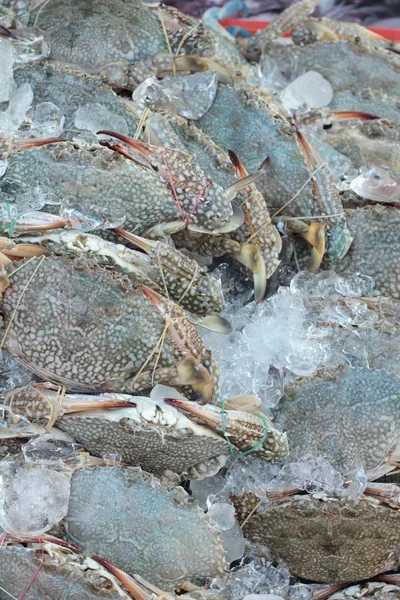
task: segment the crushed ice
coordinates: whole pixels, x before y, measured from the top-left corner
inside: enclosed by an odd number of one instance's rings
[[[221,370],[219,400],[238,395],[254,395],[261,398],[264,411],[278,403],[283,392],[283,385],[295,376],[311,375],[320,367],[339,363],[359,365],[369,354],[358,332],[353,331],[354,324],[360,329],[371,327],[378,316],[357,296],[369,296],[373,294],[372,278],[361,276],[346,279],[331,271],[317,273],[300,272],[293,279],[289,287],[281,287],[274,296],[260,304],[253,302],[243,305],[246,300],[245,294],[228,300],[223,316],[232,323],[232,333],[226,337],[211,332],[201,333],[206,345],[210,347]],[[346,347],[349,343],[359,347],[353,358]],[[339,327],[344,329],[343,338],[337,338]]]
[[[185,76],[171,77],[164,77],[161,82],[156,78],[148,78],[133,92],[132,99],[135,105],[137,111],[140,115],[146,107],[155,112],[171,112],[193,120],[200,119],[209,109],[214,101],[217,90],[217,78],[214,72],[208,71]]]

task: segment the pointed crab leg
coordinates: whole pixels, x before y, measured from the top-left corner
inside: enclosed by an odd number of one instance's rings
[[[334,120],[347,120],[352,119],[367,120],[374,120],[379,119],[379,117],[371,114],[358,111],[345,111],[333,110],[331,114]]]
[[[164,402],[187,412],[203,421],[217,433],[221,433],[230,440],[238,448],[246,453],[252,452],[256,455],[260,455],[271,459],[284,458],[288,453],[287,435],[277,432],[274,428],[271,421],[264,415],[257,415],[235,410],[223,410],[215,406],[209,405],[205,407],[195,403],[179,399],[165,398]]]
[[[213,394],[213,384],[211,375],[208,369],[201,364],[199,359],[194,356],[186,344],[185,335],[190,335],[191,331],[187,331],[188,324],[193,327],[185,313],[182,309],[153,290],[143,285],[139,285],[143,293],[154,305],[165,319],[167,328],[172,341],[176,347],[180,349],[184,357],[176,367],[178,376],[170,383],[181,386],[190,385],[203,399],[204,403],[208,403],[211,399]],[[174,311],[178,318],[170,317]]]
[[[135,600],[151,600],[156,597],[156,598],[168,600],[176,600],[176,597],[164,591],[149,583],[139,576],[135,575],[131,576],[108,561],[97,556],[93,555],[91,558],[107,569],[107,570],[119,580],[130,593]]]
[[[260,252],[260,248],[257,244],[245,243],[241,245],[240,252],[233,255],[235,259],[249,269],[253,274],[253,278],[255,298],[256,303],[261,302],[265,296],[267,284],[267,269],[264,258]],[[254,175],[261,173],[261,176],[264,175],[270,164],[270,160],[268,156],[260,166],[257,173],[249,176],[248,172],[239,158],[233,151],[228,151],[229,156],[235,169],[239,181],[232,185],[238,185],[242,190],[243,183],[247,181],[247,186],[255,182]],[[251,210],[251,207],[246,207],[247,212]]]

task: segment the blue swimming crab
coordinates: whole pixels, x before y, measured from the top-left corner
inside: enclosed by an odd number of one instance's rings
[[[263,194],[272,218],[278,220],[287,220],[288,226],[295,227],[313,247],[313,268],[318,268],[327,244],[327,254],[332,261],[338,260],[346,254],[351,242],[351,236],[346,224],[342,206],[331,174],[311,145],[295,124],[290,122],[256,90],[242,90],[220,84],[215,100],[209,111],[195,124],[207,133],[214,142],[225,150],[233,150],[242,158],[244,166],[252,173],[256,164],[260,164],[261,156],[269,156],[269,165],[265,175],[256,185]],[[325,230],[329,231],[325,241]]]
[[[168,488],[153,476],[137,468],[126,466],[110,458],[106,459],[92,457],[83,452],[75,452],[58,462],[70,483],[70,491],[65,509],[67,513],[53,529],[84,556],[96,556],[112,563],[130,575],[136,574],[147,579],[150,583],[170,591],[191,578],[222,575],[225,565],[225,555],[219,534],[211,520],[181,487]],[[43,468],[39,462],[31,461],[25,462],[18,456],[9,461],[9,477]],[[54,464],[48,461],[47,468],[53,468]]]
[[[206,349],[196,331],[181,308],[155,291],[141,284],[137,285],[126,276],[74,255],[61,256],[43,255],[21,263],[17,268],[11,264],[2,275],[5,290],[1,301],[5,327],[2,344],[17,360],[42,377],[77,390],[131,391],[143,389],[157,382],[188,386],[187,391],[196,390],[202,400],[209,401],[217,384],[217,371],[210,354]]]
[[[357,499],[347,496],[345,486],[341,494],[321,494],[302,491],[295,486],[267,493],[267,497],[262,499],[252,493],[232,496],[245,535],[253,541],[266,545],[286,564],[292,575],[309,580],[324,583],[342,584],[373,578],[383,572],[397,569],[399,565],[398,553],[400,530],[400,512],[399,507],[400,487],[395,485],[369,484]]]
[[[154,152],[145,144],[135,140],[131,142],[141,149],[135,155],[118,145],[105,141],[101,143],[113,148],[96,145],[88,146],[60,140],[16,140],[4,137],[0,139],[1,156],[9,159],[8,169],[0,182],[0,190],[12,198],[36,186],[52,197],[53,201],[62,202],[67,198],[89,214],[93,206],[118,220],[124,216],[124,225],[130,232],[141,235],[155,228],[159,236],[186,228],[216,235],[221,232],[234,230],[243,222],[243,215],[238,207],[233,210],[231,201],[237,192],[237,185],[232,189],[225,190],[216,184],[183,154],[158,148]]]
[[[133,396],[126,394],[104,394],[92,395],[63,393],[60,400],[60,389],[49,384],[35,384],[10,392],[3,401],[10,411],[7,418],[11,435],[13,428],[17,434],[19,419],[29,420],[32,427],[40,426],[48,428],[52,425],[72,437],[94,456],[119,455],[123,462],[142,468],[160,477],[177,481],[181,478],[202,479],[218,472],[224,465],[229,455],[249,452],[268,461],[280,461],[288,454],[287,435],[276,430],[272,423],[267,417],[228,408],[224,411],[214,406],[193,408],[182,397],[161,399]],[[199,420],[204,424],[198,424],[195,419]]]

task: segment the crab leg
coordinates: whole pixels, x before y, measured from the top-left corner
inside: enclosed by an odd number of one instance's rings
[[[236,447],[243,451],[254,451],[254,455],[261,455],[265,457],[284,458],[288,452],[288,447],[286,435],[276,431],[268,418],[263,415],[258,415],[235,410],[223,410],[215,406],[204,407],[194,403],[178,399],[166,398],[164,402],[187,412],[205,422],[207,426],[229,438]]]
[[[211,400],[213,393],[213,386],[211,374],[207,368],[202,365],[199,358],[195,357],[187,347],[185,343],[185,336],[188,319],[185,314],[179,307],[168,301],[155,291],[141,284],[142,292],[154,305],[166,320],[166,328],[174,345],[181,351],[184,358],[176,366],[176,377],[169,381],[173,385],[184,386],[189,385],[202,397],[205,404]],[[178,309],[176,318],[170,316],[174,312],[174,308]],[[163,370],[159,369],[155,372],[161,374]],[[166,373],[170,370],[166,368]]]
[[[108,561],[97,556],[93,555],[91,558],[103,566],[123,584],[132,595],[135,600],[152,600],[155,596],[159,599],[172,600],[176,600],[176,597],[160,589],[146,581],[138,575],[129,575]]]

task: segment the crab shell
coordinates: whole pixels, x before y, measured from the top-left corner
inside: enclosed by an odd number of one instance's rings
[[[362,273],[371,277],[374,281],[378,292],[385,296],[390,296],[396,299],[400,299],[400,268],[399,264],[400,244],[400,211],[395,207],[375,205],[346,211],[346,219],[354,241],[347,255],[333,267],[336,272],[346,274]]]
[[[67,597],[72,600],[92,600],[96,599],[111,600],[127,600],[134,597],[124,591],[115,577],[99,563],[92,559],[75,554],[69,549],[68,545],[59,540],[54,539],[50,542],[40,539],[31,541],[27,539],[22,541],[27,545],[23,545],[14,540],[7,540],[0,550],[0,600],[23,597],[27,600],[33,600],[39,598],[45,598],[49,600],[57,600]]]
[[[397,97],[392,97],[384,93],[377,89],[362,89],[352,88],[336,92],[330,104],[331,110],[344,111],[353,111],[373,115],[382,119],[386,119],[400,125],[400,101]]]
[[[72,477],[68,512],[63,522],[66,537],[85,554],[93,554],[111,562],[129,574],[137,574],[163,589],[172,590],[187,579],[217,575],[222,573],[225,566],[225,555],[218,533],[207,516],[189,497],[182,488],[167,489],[156,479],[137,468],[118,467],[96,467],[76,470]]]
[[[0,188],[5,193],[14,195],[36,186],[60,199],[71,198],[89,212],[93,205],[121,218],[125,215],[124,227],[133,233],[141,235],[151,228],[163,224],[179,230],[187,226],[213,233],[233,222],[233,229],[241,224],[233,214],[231,201],[225,190],[210,181],[196,165],[191,166],[185,158],[173,156],[163,157],[163,165],[175,179],[181,177],[182,190],[176,181],[175,187],[176,199],[168,181],[159,177],[153,169],[147,169],[117,152],[102,146],[88,147],[70,142],[49,143],[44,140],[27,141],[23,144],[30,149],[20,151],[11,156],[5,177]],[[192,188],[185,190],[186,179]]]
[[[361,597],[367,600],[378,600],[383,597],[391,598],[393,600],[400,600],[400,582],[398,576],[382,575],[375,581],[364,582],[350,586],[351,587],[343,586],[339,591],[335,591],[329,595],[330,600],[346,600],[359,598]],[[323,590],[316,597],[322,600]]]
[[[350,158],[354,167],[358,169],[379,165],[384,165],[396,172],[400,170],[400,154],[399,150],[400,130],[400,125],[389,121],[377,119],[378,120],[362,121],[355,127],[347,128],[338,127],[332,126],[325,140],[339,152]]]
[[[2,308],[6,327],[3,344],[17,360],[42,377],[78,390],[122,391],[126,389],[137,390],[150,387],[152,382],[181,382],[191,390],[197,389],[202,397],[211,399],[216,372],[212,376],[206,364],[214,371],[211,358],[196,331],[180,308],[145,286],[135,288],[126,277],[97,266],[90,265],[83,259],[67,257],[43,256],[24,263],[12,276],[9,286],[3,296]]]
[[[75,120],[76,113],[80,109],[93,110],[93,112],[100,107],[107,112],[110,120],[105,121],[97,129],[116,128],[122,133],[129,135],[134,135],[139,121],[109,86],[103,84],[101,78],[53,64],[44,62],[37,64],[28,64],[14,70],[14,80],[18,87],[24,84],[29,84],[32,89],[34,98],[32,107],[44,102],[51,102],[57,106],[65,117],[64,128],[62,134],[64,138],[70,139],[77,134]]]
[[[234,148],[238,156],[242,157],[244,167],[252,173],[265,158],[269,156],[269,166],[264,177],[256,185],[262,193],[273,218],[277,213],[299,218],[306,218],[305,230],[311,232],[310,223],[318,228],[319,233],[325,226],[331,228],[332,238],[336,238],[329,252],[336,260],[345,255],[351,242],[351,237],[346,226],[344,214],[338,193],[329,170],[322,166],[322,162],[302,133],[278,112],[277,108],[269,104],[263,96],[255,90],[238,90],[228,86],[219,85],[215,101],[209,110],[197,123],[213,140],[219,146],[226,150]],[[320,255],[321,259],[325,249],[324,242],[316,234],[316,238],[306,237]],[[322,218],[318,224],[318,216]]]
[[[360,460],[367,471],[385,469],[385,462],[390,460],[400,441],[400,379],[395,375],[382,371],[363,368],[353,368],[342,365],[337,367],[322,368],[310,377],[302,377],[286,387],[284,397],[277,408],[275,414],[277,426],[287,431],[290,447],[301,453],[312,452],[325,457],[336,468],[345,474],[353,467],[355,460]]]
[[[306,495],[299,496],[295,495],[280,501],[273,501],[256,510],[243,526],[244,535],[255,542],[259,542],[271,548],[286,564],[292,575],[313,581],[325,583],[344,583],[371,578],[385,571],[395,569],[398,565],[398,556],[400,540],[400,513],[399,508],[390,507],[362,496],[356,501],[345,499],[330,499],[325,501]],[[260,502],[257,496],[248,493],[242,496],[234,496],[233,500],[241,523]]]
[[[62,0],[53,0],[36,8],[30,15],[30,25],[34,25],[44,32],[51,46],[51,60],[59,62],[67,66],[98,74],[107,82],[120,88],[125,87],[127,83],[127,72],[130,66],[142,58],[166,49],[166,43],[161,24],[144,3],[134,0],[116,0],[100,3],[95,0],[70,0],[66,3]]]

